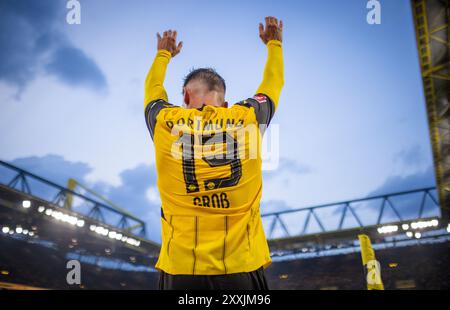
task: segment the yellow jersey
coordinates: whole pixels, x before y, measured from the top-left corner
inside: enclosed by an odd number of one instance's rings
[[[273,116],[279,95],[260,87],[255,96],[234,104],[231,108],[204,106],[200,109],[187,109],[170,104],[161,82],[153,82],[157,73],[153,72],[153,77],[147,79],[147,87],[153,89],[154,96],[145,104],[145,116],[147,125],[154,143],[157,175],[157,184],[161,199],[162,244],[156,268],[169,274],[202,275],[217,275],[253,271],[271,264],[269,248],[265,235],[260,214],[260,202],[262,190],[262,164],[260,152],[263,132]],[[166,51],[160,51],[150,71],[163,71],[158,79],[163,78],[170,54]],[[163,65],[161,70],[156,65],[159,56]],[[275,45],[281,50],[281,44]]]
[[[262,179],[260,149],[261,134],[265,127],[258,124],[268,124],[273,114],[273,105],[268,97],[259,95],[236,104],[230,108],[222,108],[205,106],[201,109],[186,109],[174,106],[162,100],[158,100],[148,105],[146,111],[147,124],[154,140],[157,173],[158,179],[157,183],[162,201],[162,248],[156,267],[170,274],[197,274],[202,275],[223,274],[254,271],[262,266],[267,267],[271,261],[268,247],[261,221],[259,205],[262,191]],[[255,112],[255,107],[265,107]]]

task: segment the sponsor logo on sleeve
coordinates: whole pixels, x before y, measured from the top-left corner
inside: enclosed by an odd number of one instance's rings
[[[265,103],[267,101],[265,96],[263,95],[256,95],[252,98],[254,99],[260,103]]]

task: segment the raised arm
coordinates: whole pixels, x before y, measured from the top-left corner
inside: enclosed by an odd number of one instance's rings
[[[267,95],[273,102],[276,108],[278,104],[279,98],[284,82],[284,68],[282,50],[282,35],[283,25],[282,21],[278,22],[277,18],[273,17],[266,17],[265,20],[266,23],[265,27],[260,22],[259,29],[259,35],[265,45],[266,43],[268,50],[268,57],[265,66],[263,80],[257,90],[257,94],[261,93]]]
[[[145,82],[144,109],[151,102],[155,100],[162,99],[168,102],[168,97],[163,85],[167,66],[171,58],[176,56],[181,50],[182,46],[182,42],[176,43],[177,31],[168,30],[163,33],[163,37],[157,32],[157,49],[158,51],[151,67],[147,75]]]

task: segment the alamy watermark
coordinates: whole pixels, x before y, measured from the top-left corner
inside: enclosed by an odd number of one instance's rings
[[[71,25],[77,24],[81,24],[81,3],[77,0],[68,0],[66,4],[66,9],[67,7],[68,11],[66,15],[66,22]]]
[[[369,0],[367,3],[366,8],[369,10],[366,16],[366,20],[369,25],[377,25],[381,24],[381,5],[379,1],[377,0]]]
[[[371,260],[369,261],[368,261],[366,266],[367,270],[367,275],[366,280],[367,278],[367,283],[371,285],[380,285],[382,284],[381,275],[381,270],[380,263],[376,260]]]
[[[80,285],[81,283],[81,265],[79,261],[77,260],[71,260],[67,262],[66,267],[69,270],[66,276],[66,280],[67,284],[72,285]]]
[[[266,125],[257,125],[253,123],[245,124],[243,119],[226,119],[206,120],[199,116],[196,116],[192,119],[181,118],[175,121],[167,121],[166,124],[171,131],[172,136],[179,137],[172,143],[171,150],[171,154],[174,159],[183,161],[185,166],[189,166],[191,161],[196,160],[203,160],[213,167],[229,165],[241,165],[235,161],[250,159],[262,159],[262,170],[274,170],[278,167],[279,161],[279,124],[272,124],[268,129]]]

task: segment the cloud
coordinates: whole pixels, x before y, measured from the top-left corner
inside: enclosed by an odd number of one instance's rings
[[[160,242],[160,203],[156,200],[151,201],[148,196],[148,190],[156,187],[156,171],[153,165],[140,164],[134,168],[123,171],[120,175],[121,185],[117,186],[107,186],[107,189],[103,191],[108,194],[108,198],[115,203],[124,208],[145,222],[147,229],[147,235],[153,240]]]
[[[286,206],[293,206],[297,207],[303,203],[309,189],[301,185],[308,182],[308,178],[310,177],[313,170],[310,166],[300,163],[298,161],[283,157],[280,158],[278,168],[274,170],[263,170],[263,188],[262,203],[266,203],[270,201],[283,201]]]
[[[405,148],[398,152],[394,156],[394,163],[396,167],[396,171],[403,174],[410,174],[427,168],[430,163],[431,159],[431,153],[427,153],[422,146],[416,144],[409,147]]]
[[[107,85],[105,76],[95,62],[80,49],[74,46],[59,29],[65,24],[65,2],[48,0],[34,1],[14,0],[16,1],[1,1],[0,6],[0,63],[0,80],[8,83],[17,87],[20,94],[29,82],[35,78],[42,67],[46,73],[56,76],[62,83],[78,86],[86,86],[100,90],[104,89]]]
[[[369,193],[368,196],[381,195],[388,193],[392,193],[433,186],[435,186],[435,178],[433,166],[429,165],[426,169],[409,175],[403,176],[396,175],[388,177],[381,185]]]
[[[368,194],[367,197],[412,190],[435,186],[435,175],[433,166],[429,165],[426,169],[418,171],[408,175],[393,175],[387,178],[383,183]],[[415,218],[418,216],[422,197],[420,194],[409,194],[393,197],[391,200],[398,211],[402,218]],[[437,208],[431,199],[428,196],[425,205],[429,216],[437,215]],[[380,203],[372,203],[368,205],[375,209],[379,210]],[[434,190],[432,193],[433,197],[437,200],[436,193]],[[392,212],[390,209],[386,212]]]
[[[54,51],[51,61],[45,65],[46,72],[54,75],[60,79],[63,82],[69,85],[80,86],[87,86],[93,89],[104,89],[106,86],[106,81],[102,73],[94,61],[87,56],[82,50],[69,46],[61,46]]]
[[[284,200],[268,200],[270,201],[261,202],[261,210],[263,210],[262,214],[266,214],[267,213],[283,211],[292,209],[292,207],[287,204]]]
[[[60,155],[49,154],[41,157],[36,156],[17,158],[10,162],[12,164],[37,175],[49,180],[62,186],[66,186],[68,178],[83,180],[86,175],[90,173],[92,169],[88,164],[81,162],[71,162],[66,160]]]
[[[312,172],[312,171],[311,167],[288,158],[282,157],[279,162],[278,169],[274,170],[263,171],[264,175],[270,176],[271,175],[279,175],[279,174],[284,172],[296,174],[307,174]]]
[[[414,145],[409,148],[404,149],[399,152],[396,154],[394,159],[397,163],[401,163],[411,167],[417,166],[423,163],[426,159],[424,153],[422,149],[419,145]]]
[[[156,204],[161,204],[161,200],[160,197],[159,192],[156,186],[151,186],[146,192],[146,196],[149,201]]]
[[[289,186],[289,183],[300,176],[311,173],[312,172],[312,168],[304,164],[302,164],[294,160],[287,158],[280,158],[278,167],[274,170],[263,170],[263,176],[264,182],[272,180],[275,178],[277,179],[277,182],[283,183],[284,186]]]
[[[18,158],[15,159],[10,163],[16,166],[59,185],[65,187],[69,178],[74,178],[81,181],[85,176],[91,172],[92,168],[85,163],[79,162],[70,162],[65,160],[62,156],[56,155],[47,155],[40,157],[34,156]],[[27,178],[32,194],[49,201],[53,201],[59,193],[59,189],[38,181],[32,178]],[[9,183],[15,175],[10,171],[5,169],[0,172],[0,181],[4,183]]]

